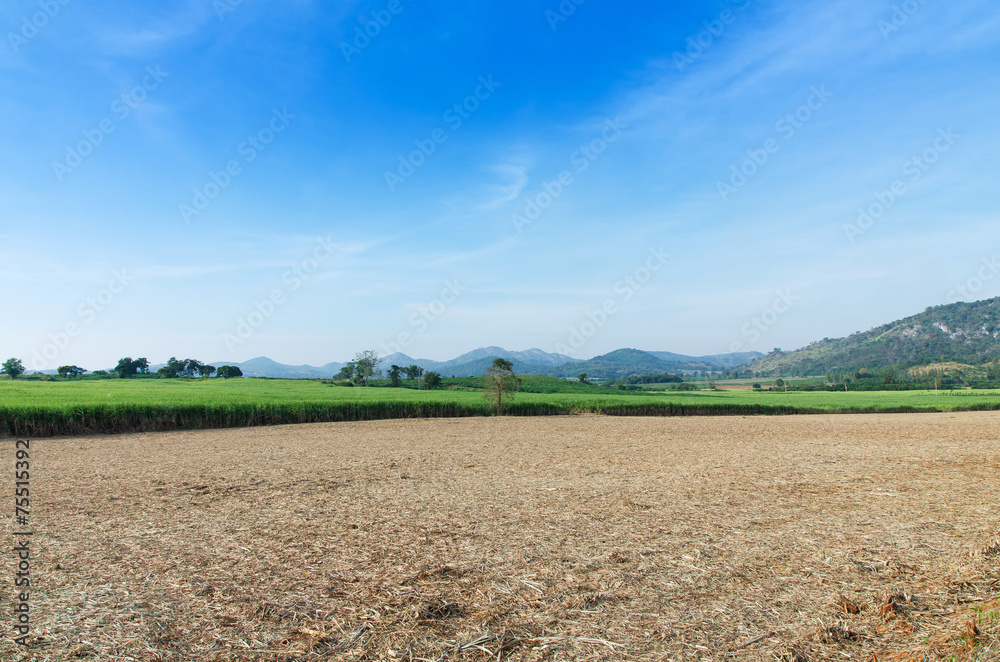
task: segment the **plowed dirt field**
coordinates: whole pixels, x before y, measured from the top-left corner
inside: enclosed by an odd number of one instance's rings
[[[48,660],[780,660],[1000,660],[997,614],[1000,609],[1000,413],[905,415],[673,418],[558,417],[407,420],[38,440],[31,442],[32,648],[17,647],[10,626],[0,633],[0,659]],[[17,560],[7,544],[1,564],[2,625],[11,621]],[[13,439],[0,442],[6,469],[0,487],[13,500]]]

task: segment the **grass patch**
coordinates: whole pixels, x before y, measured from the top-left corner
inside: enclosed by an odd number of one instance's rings
[[[482,378],[445,379],[445,389],[430,391],[404,388],[362,387],[348,388],[318,381],[255,379],[233,380],[117,380],[50,382],[6,381],[0,384],[0,435],[35,437],[95,433],[149,432],[179,429],[226,428],[301,423],[373,420],[377,419],[491,416],[490,405],[481,397]],[[958,391],[936,394],[932,391],[860,392],[751,392],[747,391],[641,392],[609,391],[596,386],[543,377],[527,377],[505,414],[517,416],[537,416],[584,413],[624,416],[778,415],[832,413],[911,413],[1000,409],[1000,391]]]

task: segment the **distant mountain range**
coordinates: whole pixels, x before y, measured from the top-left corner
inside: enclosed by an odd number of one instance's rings
[[[635,349],[621,349],[584,361],[579,361],[555,366],[547,372],[538,372],[532,374],[546,374],[559,377],[573,377],[585,372],[590,378],[607,379],[636,375],[644,375],[664,373],[716,372],[728,369],[736,365],[744,364],[763,355],[757,352],[696,357],[675,354],[668,352],[647,352]]]
[[[328,379],[339,372],[347,363],[331,363],[318,367],[307,365],[290,365],[282,364],[265,357],[258,357],[241,363],[227,362],[217,362],[210,364],[215,366],[226,365],[232,365],[240,367],[246,377],[263,377],[289,379]]]
[[[832,372],[892,367],[905,368],[921,365],[952,363],[977,366],[1000,360],[1000,297],[971,303],[964,302],[928,308],[922,313],[843,338],[817,341],[804,348],[789,352],[776,351],[752,361],[746,368],[761,376],[823,375]]]
[[[535,348],[523,351],[512,351],[499,347],[483,347],[444,362],[414,358],[398,352],[383,358],[381,366],[383,370],[394,364],[404,367],[414,365],[448,376],[462,377],[483,375],[495,358],[510,359],[517,374],[547,375],[562,377],[575,377],[583,372],[594,378],[606,379],[638,374],[650,374],[668,372],[721,371],[743,364],[764,355],[756,352],[695,357],[666,352],[647,352],[631,349],[622,349],[588,360],[575,359],[566,355],[551,353]],[[216,362],[211,365],[234,365],[240,367],[246,377],[330,379],[347,363],[334,362],[318,367],[303,365],[284,365],[263,356],[240,363],[230,362]]]
[[[444,362],[415,358],[399,353],[384,357],[381,366],[384,370],[393,364],[405,367],[413,364],[446,376],[466,377],[482,375],[496,357],[511,360],[516,373],[571,378],[583,373],[599,379],[662,373],[718,372],[738,368],[762,377],[814,375],[891,367],[904,369],[950,363],[968,366],[990,365],[990,369],[1000,369],[1000,301],[1000,297],[971,303],[962,302],[928,308],[922,313],[843,338],[825,338],[798,350],[787,352],[776,350],[766,356],[758,351],[695,357],[668,352],[621,349],[586,360],[536,349],[515,352],[498,347],[483,347]],[[237,365],[246,376],[280,378],[329,379],[338,373],[346,363],[333,362],[322,366],[280,364],[264,356],[240,363],[221,361],[212,365]],[[153,372],[161,366],[150,366]]]
[[[517,373],[572,378],[583,372],[592,378],[605,379],[644,374],[719,371],[742,367],[760,376],[824,375],[832,372],[891,367],[902,368],[943,363],[954,363],[977,366],[1000,361],[1000,298],[968,303],[963,302],[929,308],[922,313],[843,338],[820,340],[798,350],[787,352],[777,350],[765,356],[757,351],[696,357],[668,352],[621,349],[587,360],[582,360],[537,349],[515,352],[498,347],[484,347],[443,362],[415,358],[402,354],[394,354],[384,358],[382,366],[415,364],[446,376],[481,376],[496,357],[511,360]],[[331,363],[321,367],[281,365],[264,357],[238,364],[246,375],[291,378],[331,378],[345,364]]]
[[[445,362],[439,362],[422,359],[415,359],[399,352],[388,356],[383,359],[384,368],[393,364],[403,366],[418,365],[426,370],[437,372],[445,376],[481,376],[497,357],[511,361],[516,372],[523,374],[547,374],[555,366],[576,362],[573,358],[560,354],[550,353],[535,348],[523,351],[511,351],[498,347],[492,346],[477,349]]]

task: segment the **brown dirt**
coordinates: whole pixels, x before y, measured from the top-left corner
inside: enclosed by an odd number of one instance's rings
[[[996,660],[1000,579],[1000,413],[727,418],[605,418],[596,416],[388,421],[32,441],[34,639],[30,655],[0,638],[0,659],[67,660],[792,660]],[[8,637],[14,562],[9,550],[0,564],[2,637]],[[13,442],[3,441],[0,453],[12,460]]]

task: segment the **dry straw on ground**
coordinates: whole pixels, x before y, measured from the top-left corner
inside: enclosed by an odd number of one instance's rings
[[[1000,562],[1000,413],[961,414],[682,419],[577,417],[390,421],[42,440],[33,443],[35,579],[32,601],[36,629],[30,654],[0,639],[0,660],[264,661],[365,660],[999,660]],[[1,564],[3,623],[11,612],[13,559],[8,551]],[[0,452],[12,458],[13,442],[0,442]]]

